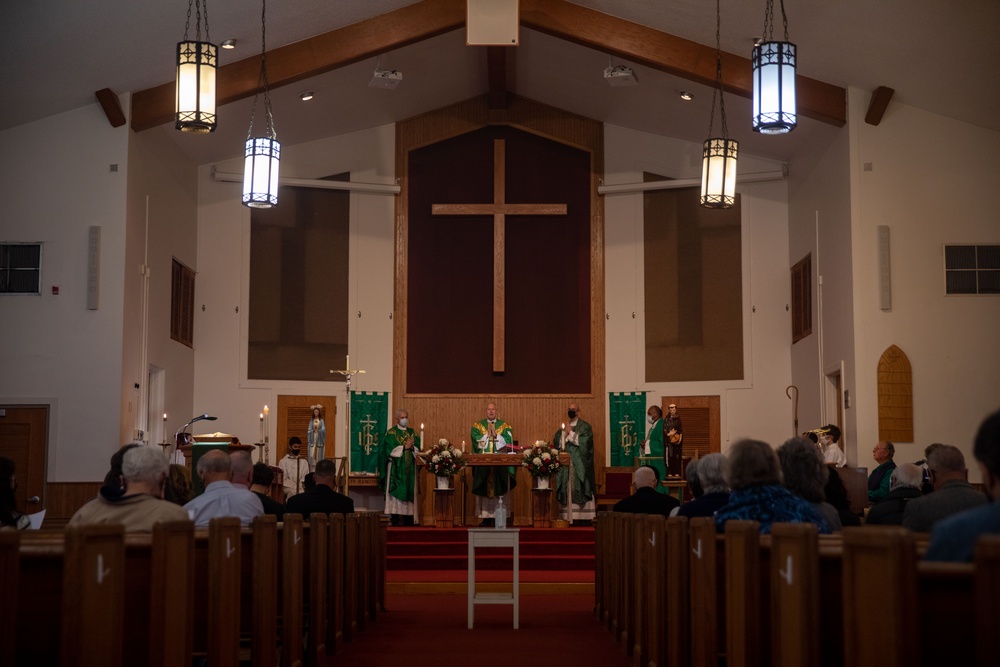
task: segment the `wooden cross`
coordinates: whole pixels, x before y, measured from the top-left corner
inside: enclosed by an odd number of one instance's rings
[[[493,283],[494,299],[493,316],[494,326],[493,349],[493,372],[502,373],[505,369],[505,327],[505,216],[510,215],[567,215],[567,204],[508,204],[505,200],[505,141],[501,139],[494,139],[494,201],[489,204],[432,204],[432,215],[492,215],[494,223],[493,264]]]

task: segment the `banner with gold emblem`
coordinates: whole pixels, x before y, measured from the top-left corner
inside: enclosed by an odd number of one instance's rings
[[[644,437],[646,406],[645,392],[617,393],[611,392],[609,396],[611,447],[611,467],[630,467],[634,465],[636,457],[641,456],[640,445]]]
[[[377,474],[378,468],[378,450],[382,435],[390,425],[388,418],[388,393],[351,391],[350,403],[351,433],[350,472]]]

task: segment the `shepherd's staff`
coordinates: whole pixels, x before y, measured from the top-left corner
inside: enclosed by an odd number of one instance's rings
[[[786,396],[793,401],[793,437],[799,435],[798,426],[798,399],[799,391],[796,385],[789,385],[786,389]],[[793,389],[795,393],[794,397],[788,392]]]

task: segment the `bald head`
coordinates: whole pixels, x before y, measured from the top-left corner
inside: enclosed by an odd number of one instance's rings
[[[654,488],[656,481],[656,475],[654,470],[647,466],[642,466],[635,471],[633,477],[633,483],[636,489],[647,487]]]
[[[230,458],[227,453],[220,450],[211,450],[200,457],[197,466],[197,473],[205,485],[218,481],[229,481],[231,474],[231,465]]]

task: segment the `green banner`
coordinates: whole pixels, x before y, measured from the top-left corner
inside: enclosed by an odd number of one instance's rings
[[[378,469],[378,451],[382,436],[390,425],[388,419],[388,392],[358,392],[352,391],[350,400],[351,432],[350,467],[351,473],[367,473],[376,474]]]
[[[609,396],[610,429],[611,437],[611,467],[630,467],[634,465],[636,457],[641,456],[640,444],[645,436],[644,429],[645,425],[646,403],[645,392],[617,393],[611,392]]]

